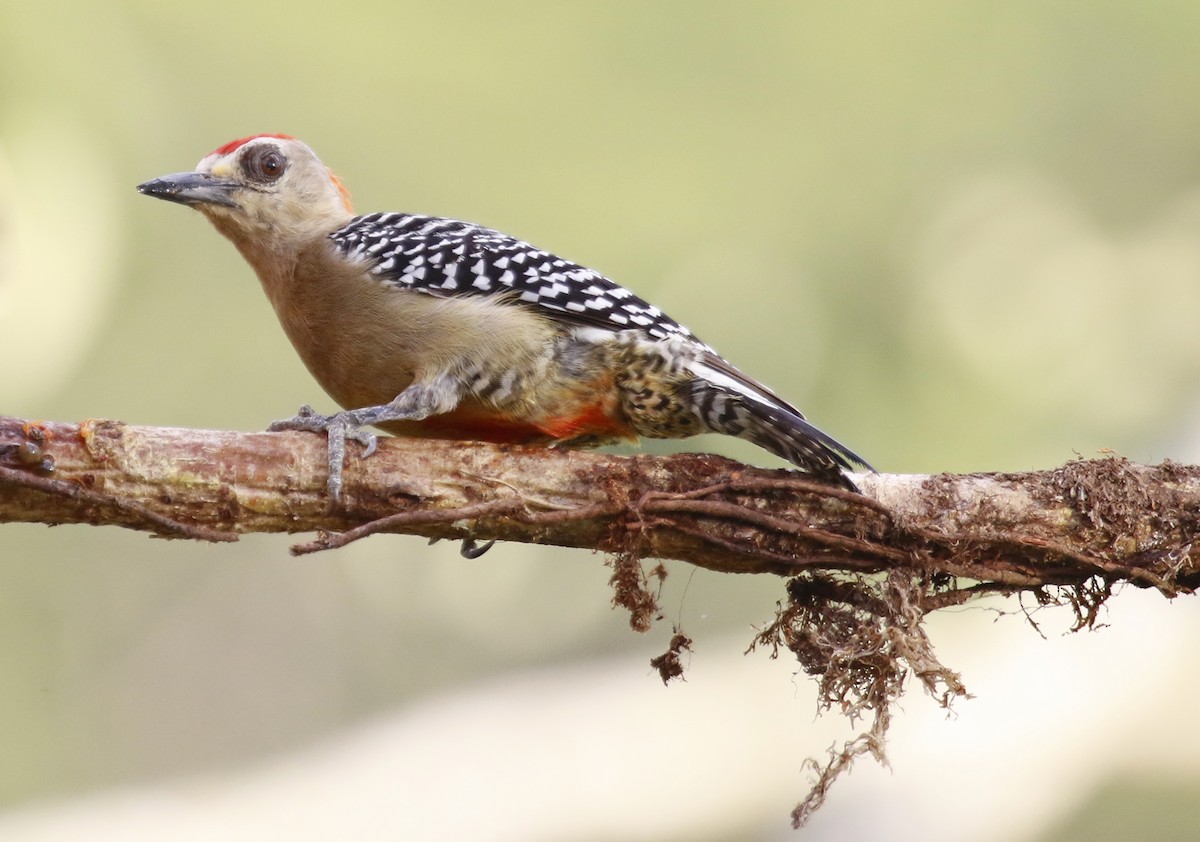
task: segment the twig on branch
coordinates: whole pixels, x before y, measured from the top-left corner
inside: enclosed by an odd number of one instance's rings
[[[867,475],[856,478],[862,494],[824,485],[787,471],[757,469],[713,455],[634,456],[408,439],[385,439],[371,458],[349,457],[342,506],[331,507],[325,493],[325,439],[309,433],[240,433],[136,427],[117,422],[37,423],[0,416],[0,522],[111,524],[167,536],[226,542],[248,532],[319,532],[317,540],[294,546],[296,554],[331,549],[376,533],[404,533],[435,539],[519,541],[600,550],[612,556],[614,603],[629,610],[633,628],[647,630],[659,616],[658,595],[666,568],[643,569],[642,558],[677,559],[723,573],[767,573],[788,577],[785,600],[752,645],[788,650],[818,683],[820,704],[854,718],[870,714],[870,725],[820,766],[811,792],[792,814],[797,827],[823,801],[830,782],[864,753],[881,760],[891,708],[911,673],[943,707],[967,693],[958,676],[938,662],[922,625],[928,612],[991,594],[1030,593],[1039,604],[1069,604],[1079,629],[1092,627],[1115,586],[1125,581],[1172,597],[1200,586],[1200,468],[1169,463],[1142,467],[1117,458],[1075,461],[1055,470],[1017,474],[935,475]],[[654,661],[665,681],[682,673],[681,655],[692,641],[677,628],[667,653]]]

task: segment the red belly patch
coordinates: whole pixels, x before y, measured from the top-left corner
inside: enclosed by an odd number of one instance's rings
[[[593,404],[575,415],[543,420],[539,423],[540,428],[554,440],[567,440],[584,437],[609,438],[613,437],[627,439],[637,437],[628,425],[611,416],[601,405]]]
[[[583,438],[608,439],[612,438],[633,439],[637,436],[628,425],[608,414],[602,406],[595,404],[559,417],[543,418],[533,421],[501,415],[477,405],[463,405],[448,413],[433,416],[420,422],[401,422],[380,425],[383,429],[403,435],[448,439],[483,441],[505,444],[535,444]]]

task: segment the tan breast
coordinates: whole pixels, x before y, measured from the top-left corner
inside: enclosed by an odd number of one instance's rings
[[[259,276],[283,327],[308,369],[334,400],[347,409],[387,403],[415,380],[480,364],[502,371],[530,365],[554,339],[556,329],[551,323],[526,308],[510,306],[489,298],[439,298],[390,286],[352,266],[346,266],[325,257],[298,261],[307,269],[277,278]]]

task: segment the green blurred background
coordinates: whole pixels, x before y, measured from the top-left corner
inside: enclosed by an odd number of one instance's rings
[[[137,182],[187,168],[231,137],[284,131],[307,140],[353,191],[360,211],[404,210],[477,220],[598,268],[655,302],[888,473],[1038,469],[1109,448],[1140,461],[1198,459],[1200,347],[1200,6],[1193,3],[947,2],[681,2],[53,4],[0,0],[0,412],[25,417],[256,430],[308,401],[330,408],[291,350],[250,270],[197,214],[137,196]],[[783,665],[739,653],[781,594],[779,581],[672,569],[663,627],[637,638],[611,609],[602,559],[584,552],[502,545],[476,563],[410,538],[376,538],[335,554],[292,560],[285,537],[251,537],[230,548],[162,542],[113,530],[5,525],[0,532],[0,796],[12,838],[129,838],[132,827],[170,839],[238,801],[219,838],[339,838],[367,814],[360,838],[781,839],[804,757],[833,741],[812,722],[812,688]],[[1199,683],[1187,640],[1198,631],[1194,605],[1127,593],[1102,634],[1058,639],[1065,617],[1048,616],[1050,640],[979,608],[933,622],[934,638],[980,698],[947,722],[914,695],[899,723],[891,777],[863,767],[836,792],[808,838],[1000,839],[1129,839],[1122,821],[1165,839],[1200,819],[1200,739],[1177,698],[1193,697]],[[459,764],[435,774],[439,795],[397,783],[368,804],[323,797],[328,787],[250,788],[288,764],[336,767],[320,750],[394,723],[406,736],[376,749],[390,763],[417,733]],[[489,762],[477,728],[498,693],[545,687],[495,726],[529,738],[499,753],[493,796],[529,809],[472,825],[454,795],[456,775]],[[605,712],[572,705],[617,687],[611,703],[656,750],[599,772],[586,739],[622,746]],[[688,685],[664,691],[644,665],[665,647],[671,621],[698,638]],[[287,831],[258,804],[306,803],[322,818]],[[928,823],[949,802],[988,820],[965,835]],[[779,463],[740,442],[704,438],[688,444],[763,464]],[[541,728],[553,714],[580,745],[569,748]],[[733,768],[754,787],[721,801]],[[1100,802],[1112,816],[1095,829],[1080,816]],[[345,776],[378,787],[365,764],[349,763]],[[631,792],[673,792],[641,810]],[[719,692],[737,692],[726,709],[706,709]],[[686,792],[664,789],[691,772]],[[462,720],[436,720],[448,705]]]

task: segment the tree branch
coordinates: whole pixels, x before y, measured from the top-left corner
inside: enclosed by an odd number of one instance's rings
[[[349,462],[344,505],[332,509],[325,498],[324,439],[306,433],[240,433],[131,426],[111,421],[42,424],[0,416],[0,522],[112,524],[170,536],[232,541],[245,532],[339,532],[296,548],[299,553],[334,547],[379,531],[436,538],[520,541],[681,560],[717,571],[791,574],[810,569],[878,572],[900,568],[1022,587],[1082,583],[1095,574],[1157,588],[1169,597],[1200,583],[1194,540],[1200,529],[1200,469],[1168,463],[1149,468],[1114,458],[1074,462],[1053,471],[1012,474],[860,476],[861,496],[811,481],[791,472],[753,468],[713,455],[638,456],[395,438],[382,440],[377,456]]]
[[[861,495],[814,482],[794,472],[754,468],[714,455],[628,456],[537,448],[390,438],[369,459],[349,458],[342,506],[331,507],[326,496],[325,438],[307,433],[243,433],[140,427],[100,419],[74,424],[29,422],[0,415],[0,522],[112,524],[168,536],[227,542],[249,532],[319,532],[316,540],[293,547],[295,554],[330,549],[378,532],[413,534],[433,539],[501,540],[598,549],[613,556],[614,602],[630,611],[633,628],[645,631],[659,616],[654,580],[666,577],[661,565],[646,574],[641,558],[677,559],[717,571],[789,576],[786,599],[750,647],[787,648],[818,682],[820,705],[854,717],[871,712],[871,726],[820,766],[811,792],[792,815],[797,826],[820,804],[832,780],[865,753],[881,759],[890,710],[910,673],[945,707],[966,692],[957,675],[937,662],[921,623],[927,612],[990,594],[1028,593],[1038,602],[1070,605],[1078,628],[1090,627],[1115,586],[1124,581],[1174,597],[1200,586],[1200,468],[1169,463],[1143,467],[1118,458],[1076,461],[1051,471],[1011,474],[859,476]],[[665,681],[681,672],[678,655],[692,643],[678,628],[667,653],[654,661]]]

